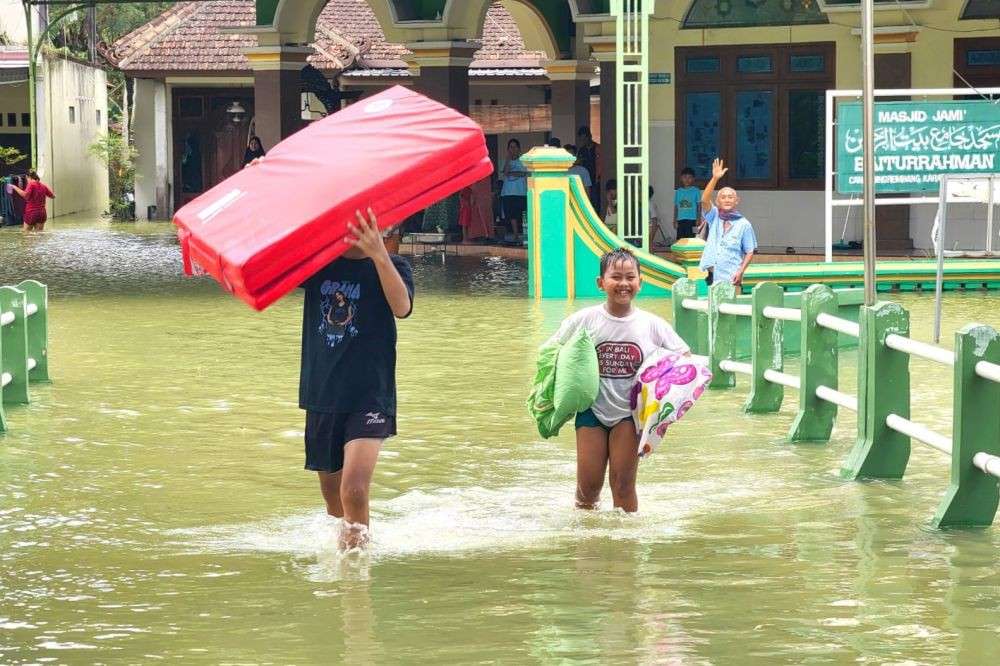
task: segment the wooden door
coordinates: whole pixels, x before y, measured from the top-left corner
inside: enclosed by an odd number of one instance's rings
[[[189,89],[174,91],[174,208],[179,208],[232,175],[241,168],[250,120],[253,116],[253,100],[250,91],[214,91]],[[227,110],[234,101],[238,101],[246,111],[237,123]]]

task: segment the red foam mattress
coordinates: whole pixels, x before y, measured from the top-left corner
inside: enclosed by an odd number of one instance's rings
[[[178,210],[173,221],[178,227],[186,273],[206,272],[254,308],[260,311],[293,289],[346,250],[347,224],[355,219],[355,210],[374,209],[380,228],[387,228],[493,172],[482,131],[474,121],[450,108],[398,85],[312,124],[276,145],[259,164],[242,170]]]

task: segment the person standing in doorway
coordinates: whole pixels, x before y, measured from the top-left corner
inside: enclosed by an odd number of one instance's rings
[[[686,167],[680,172],[680,187],[676,189],[674,198],[675,210],[675,216],[674,223],[677,240],[695,237],[695,230],[698,225],[700,192],[694,184],[695,175],[693,169]]]
[[[589,174],[592,185],[590,189],[590,199],[595,210],[601,210],[601,200],[600,187],[601,179],[598,170],[599,152],[600,146],[593,141],[589,126],[581,126],[577,133],[577,153],[579,164],[586,168]]]
[[[527,206],[527,172],[520,159],[521,153],[521,143],[515,138],[508,140],[507,149],[507,160],[503,167],[501,174],[502,187],[501,192],[501,198],[504,222],[510,226],[514,242],[520,242],[523,220]]]
[[[250,137],[244,156],[243,165],[245,167],[256,159],[263,157],[266,153],[259,138],[255,135]]]
[[[46,203],[46,198],[54,199],[55,195],[49,187],[41,182],[39,175],[35,170],[30,170],[27,175],[28,183],[24,190],[12,184],[13,191],[23,198],[25,202],[25,208],[23,216],[23,227],[25,231],[42,231],[47,220]]]

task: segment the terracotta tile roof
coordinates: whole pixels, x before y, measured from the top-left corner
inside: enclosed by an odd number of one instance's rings
[[[110,56],[119,68],[134,74],[145,72],[251,71],[242,51],[257,44],[253,35],[227,33],[222,29],[255,25],[254,0],[219,0],[215,2],[180,2],[156,18],[115,42],[110,51]],[[404,59],[409,53],[403,45],[387,42],[367,0],[329,0],[318,18],[314,46],[316,53],[309,59],[312,64],[324,70],[365,69],[399,69],[406,67]],[[489,8],[485,22],[482,48],[474,56],[473,68],[538,68],[545,56],[540,52],[526,51],[514,18],[498,1]]]

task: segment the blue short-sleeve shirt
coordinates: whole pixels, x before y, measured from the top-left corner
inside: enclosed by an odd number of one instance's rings
[[[704,218],[709,227],[708,239],[699,265],[702,270],[713,267],[713,281],[730,281],[738,271],[746,254],[756,251],[757,241],[751,224],[744,216],[731,221],[731,228],[724,233],[724,223],[719,217],[718,208],[714,206],[705,214]]]
[[[675,192],[674,202],[677,209],[677,221],[686,220],[696,221],[698,218],[698,213],[700,206],[700,202],[701,192],[696,186],[678,188]]]
[[[501,192],[501,196],[527,196],[526,178],[523,176],[515,176],[505,177],[501,175],[503,182]],[[523,172],[526,170],[520,159],[510,161],[510,170],[516,172]]]

